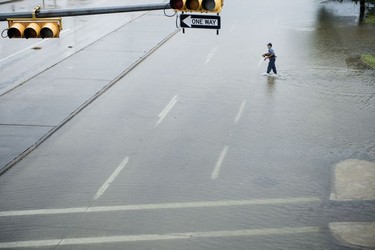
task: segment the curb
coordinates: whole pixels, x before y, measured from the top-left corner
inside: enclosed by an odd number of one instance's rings
[[[330,196],[330,200],[335,201],[358,201],[375,200],[375,162],[353,159],[349,159],[336,164],[332,169],[332,190]],[[366,248],[375,248],[375,222],[336,222],[332,223],[329,223],[329,229],[333,237],[344,246]]]
[[[375,222],[340,222],[338,223],[329,223],[329,227],[330,231],[334,238],[340,242],[344,245],[350,247],[356,247],[375,248]]]
[[[339,163],[335,165],[332,171],[332,185],[331,189],[330,200],[339,201],[367,200],[375,200],[375,162],[372,162],[354,159],[349,159]]]

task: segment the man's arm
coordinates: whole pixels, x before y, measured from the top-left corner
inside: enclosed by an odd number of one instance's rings
[[[271,56],[272,58],[272,54],[270,53],[266,53],[262,55],[264,58],[264,60],[266,60],[270,58]]]

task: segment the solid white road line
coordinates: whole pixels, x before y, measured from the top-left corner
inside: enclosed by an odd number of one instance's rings
[[[243,112],[246,105],[246,100],[244,100],[241,105],[239,110],[235,118],[234,124],[235,123],[236,125],[239,121],[241,117]]]
[[[65,33],[71,30],[71,28],[68,28],[63,30],[59,33],[61,34]]]
[[[94,200],[96,200],[101,197],[106,190],[114,180],[119,174],[126,165],[128,163],[129,157],[126,157],[116,169],[108,179],[102,186],[98,191],[94,197]]]
[[[227,152],[229,148],[228,146],[225,146],[220,155],[217,161],[214,169],[211,175],[211,179],[217,179],[220,173],[220,170],[227,153]]]
[[[177,101],[178,95],[175,95],[167,105],[162,111],[159,115],[159,119],[156,124],[155,127],[156,127],[163,121],[166,116],[176,103]]]
[[[215,46],[208,55],[206,60],[204,64],[205,65],[207,65],[211,60],[215,54],[216,50],[217,50],[218,46]]]
[[[1,59],[0,62],[0,63],[8,59],[28,50],[36,46],[48,41],[50,39],[48,38],[46,39],[45,39],[36,43],[32,44],[32,45],[25,48],[17,52],[6,57]]]
[[[302,204],[316,202],[321,202],[321,199],[317,197],[296,197],[292,198],[285,198],[263,199],[241,200],[212,201],[193,202],[177,203],[146,204],[140,205],[105,206],[72,208],[52,209],[21,210],[17,211],[4,211],[0,212],[0,217],[23,216],[48,215],[83,213],[113,212],[152,210],[173,209],[199,208],[220,207],[245,206],[260,205],[273,205],[296,204]]]
[[[19,54],[28,50],[36,46],[37,45],[39,45],[50,40],[50,38],[45,38],[47,39],[43,39],[43,40],[33,44],[19,51],[4,58],[0,59],[0,63]],[[70,30],[70,28],[69,28],[65,30],[59,33],[62,34]]]
[[[120,236],[98,237],[76,238],[57,239],[49,240],[22,241],[16,242],[8,242],[0,243],[0,248],[9,248],[32,247],[59,246],[77,245],[100,244],[106,243],[135,242],[155,241],[166,240],[176,240],[196,238],[214,238],[237,237],[246,237],[267,236],[282,235],[314,233],[320,233],[321,229],[318,227],[284,227],[282,228],[272,228],[254,229],[244,230],[222,231],[192,232],[179,233],[161,234],[128,235]]]

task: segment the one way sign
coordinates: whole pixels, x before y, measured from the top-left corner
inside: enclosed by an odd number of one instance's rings
[[[220,16],[206,15],[192,15],[182,14],[180,17],[181,23],[182,24],[180,24],[182,28],[195,28],[214,29],[219,30],[221,26],[220,20]]]

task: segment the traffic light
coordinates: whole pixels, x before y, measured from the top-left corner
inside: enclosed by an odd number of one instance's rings
[[[170,0],[170,7],[176,11],[189,12],[207,12],[220,13],[223,5],[223,0]]]
[[[27,38],[25,39],[32,38],[58,38],[61,30],[62,30],[62,18],[14,18],[12,19],[8,19],[8,26],[7,35],[10,39],[13,38]]]
[[[205,10],[211,12],[220,13],[222,8],[223,4],[222,0],[203,0],[202,2],[202,6],[203,10]]]
[[[185,4],[186,0],[170,0],[170,4],[171,8],[177,11],[182,11],[186,10],[186,8]]]

